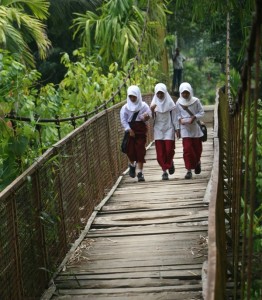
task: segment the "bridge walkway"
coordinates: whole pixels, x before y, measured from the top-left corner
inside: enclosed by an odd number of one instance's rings
[[[175,168],[175,174],[170,176],[169,181],[161,181],[162,172],[156,160],[154,143],[147,149],[146,162],[144,169],[145,182],[139,183],[125,172],[103,203],[98,207],[89,229],[54,281],[55,290],[51,297],[52,300],[79,299],[103,300],[120,299],[134,300],[177,299],[202,299],[202,266],[207,257],[208,204],[205,200],[206,189],[210,178],[213,159],[213,129],[209,125],[208,130],[208,141],[203,143],[202,170],[200,175],[193,174],[193,180],[184,180],[185,170],[182,155],[182,140],[176,141]]]

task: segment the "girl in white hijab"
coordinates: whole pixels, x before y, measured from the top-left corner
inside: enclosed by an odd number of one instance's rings
[[[176,110],[176,104],[168,93],[166,85],[162,83],[158,83],[155,87],[155,93],[150,106],[154,120],[154,136],[156,152],[157,156],[157,160],[163,171],[162,180],[168,180],[169,178],[167,170],[171,176],[175,171],[174,163],[173,160],[175,152],[175,132],[178,138],[180,137],[179,126]]]
[[[192,169],[194,169],[196,175],[201,173],[201,165],[202,143],[201,138],[203,134],[197,122],[201,118],[204,116],[204,110],[200,101],[198,98],[193,96],[193,91],[191,86],[188,82],[183,82],[179,88],[180,97],[177,101],[178,115],[178,119],[180,124],[182,141],[183,145],[183,155],[185,166],[187,170],[185,177],[185,179],[192,179]]]
[[[127,93],[127,103],[121,108],[120,113],[120,118],[122,126],[126,132],[129,131],[129,137],[126,154],[127,154],[129,161],[129,176],[135,179],[136,175],[136,165],[137,167],[137,177],[139,182],[145,181],[143,173],[143,164],[145,163],[146,147],[147,133],[147,129],[146,122],[150,119],[151,115],[151,111],[147,103],[143,102],[139,86],[133,85],[128,88]]]

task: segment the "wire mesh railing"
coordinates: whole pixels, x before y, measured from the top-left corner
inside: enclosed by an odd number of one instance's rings
[[[119,112],[123,103],[120,103],[94,116],[44,153],[36,162],[5,189],[0,194],[0,220],[0,299],[38,299],[47,287],[50,278],[64,258],[72,243],[76,240],[94,209],[112,187],[116,180],[127,167],[127,158],[120,150],[120,143],[123,133],[120,122]],[[149,122],[148,142],[152,140],[152,126]],[[153,95],[146,95],[142,98],[147,102],[151,101]]]

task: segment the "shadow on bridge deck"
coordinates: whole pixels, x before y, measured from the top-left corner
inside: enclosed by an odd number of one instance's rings
[[[176,152],[174,161],[176,169],[175,174],[170,176],[170,181],[161,181],[162,172],[157,164],[154,143],[148,148],[144,172],[146,181],[138,184],[137,179],[132,179],[125,173],[98,210],[96,215],[85,234],[83,239],[55,279],[54,290],[47,299],[93,299],[97,300],[106,299],[132,299],[136,300],[143,299],[202,299],[202,284],[201,273],[203,263],[207,258],[207,233],[208,203],[203,201],[211,172],[213,157],[213,131],[209,122],[208,133],[208,141],[203,143],[202,170],[201,175],[194,175],[192,180],[184,180],[185,170],[182,155],[182,148],[181,141],[176,141]]]

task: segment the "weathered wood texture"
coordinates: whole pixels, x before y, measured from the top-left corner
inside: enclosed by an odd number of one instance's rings
[[[208,204],[203,201],[211,171],[213,156],[212,128],[209,127],[208,132],[209,140],[203,144],[202,171],[200,175],[193,175],[193,180],[185,180],[184,177],[186,172],[182,157],[182,148],[181,141],[176,141],[176,152],[174,160],[176,169],[175,174],[170,176],[170,181],[161,181],[162,172],[157,163],[154,145],[148,149],[144,171],[146,182],[140,183],[125,174],[122,181],[113,194],[96,216],[87,235],[63,269],[55,279],[56,290],[51,299],[93,299],[97,300],[124,299],[142,300],[167,299],[202,299],[202,289],[201,270],[203,262],[207,259],[207,234]]]

